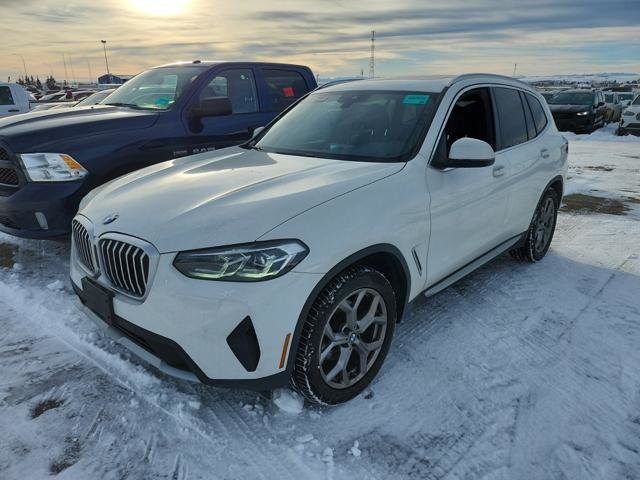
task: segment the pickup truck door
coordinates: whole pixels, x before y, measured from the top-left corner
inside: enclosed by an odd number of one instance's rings
[[[439,169],[432,166],[427,167],[427,183],[431,199],[430,209],[431,229],[427,262],[427,285],[431,286],[480,257],[506,240],[506,228],[507,190],[505,183],[508,168],[507,157],[497,151],[494,165],[476,168],[455,168]],[[451,144],[459,138],[466,137],[477,138],[495,146],[495,135],[496,125],[488,88],[476,88],[465,92],[454,101],[434,155],[447,155]]]
[[[17,97],[20,92],[12,91],[12,85],[0,85],[0,117],[17,114],[21,112],[21,107],[18,102],[20,100]]]
[[[234,67],[216,71],[195,96],[192,102],[193,106],[198,105],[200,99],[215,97],[228,97],[232,106],[232,115],[202,118],[195,125],[188,118],[188,109],[185,113],[185,121],[189,134],[184,155],[194,154],[236,145],[250,139],[255,128],[263,126],[271,120],[275,115],[262,110],[254,69],[250,67]]]

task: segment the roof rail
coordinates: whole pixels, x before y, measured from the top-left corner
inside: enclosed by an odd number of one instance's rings
[[[529,85],[516,78],[503,75],[496,74],[490,73],[468,73],[466,74],[462,74],[452,78],[450,82],[449,81],[449,86],[460,81],[471,79],[478,77],[490,77],[497,80],[507,80],[511,82],[516,82],[525,85],[529,86]]]

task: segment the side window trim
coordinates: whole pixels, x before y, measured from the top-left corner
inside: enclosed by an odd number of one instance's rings
[[[520,98],[525,118],[525,122],[527,126],[527,130],[528,140],[534,140],[538,135],[537,130],[535,125],[535,121],[529,104],[525,97],[526,93],[520,90]],[[532,136],[530,130],[534,131]]]

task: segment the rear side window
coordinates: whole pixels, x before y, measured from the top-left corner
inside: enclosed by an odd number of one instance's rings
[[[268,110],[274,112],[280,112],[289,106],[307,93],[309,89],[302,75],[298,72],[290,70],[264,69],[263,73],[268,90],[269,99],[268,104]]]
[[[536,128],[537,134],[539,134],[546,127],[547,123],[547,118],[544,109],[540,103],[537,98],[530,94],[526,93],[525,96],[531,110]]]
[[[14,105],[14,101],[11,92],[10,88],[7,86],[0,86],[0,105]]]
[[[528,141],[528,134],[524,111],[518,90],[506,88],[494,88],[493,91],[497,107],[497,114],[499,119],[500,131],[500,149],[505,149]]]

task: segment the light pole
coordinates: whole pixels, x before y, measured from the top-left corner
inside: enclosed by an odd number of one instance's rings
[[[24,70],[25,80],[26,82],[27,76],[27,72],[26,65],[24,57],[21,54],[15,53],[13,55],[20,57],[22,61]]]
[[[105,60],[107,72],[108,79],[109,83],[112,83],[109,68],[107,56],[106,47],[106,40],[101,40],[101,42],[103,45]]]

